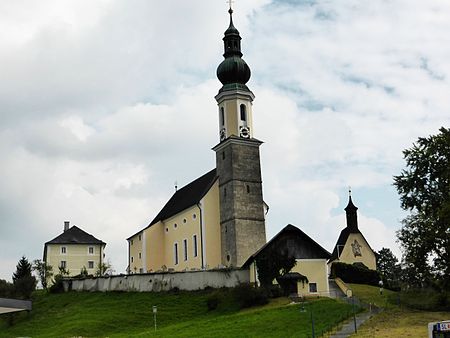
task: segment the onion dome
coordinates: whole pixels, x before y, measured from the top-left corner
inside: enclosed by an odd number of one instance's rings
[[[223,40],[224,42],[224,59],[217,69],[217,77],[223,85],[221,91],[229,89],[242,89],[249,90],[245,85],[249,80],[251,75],[250,68],[242,58],[241,47],[241,38],[238,30],[234,27],[232,19],[232,8],[229,9],[230,19],[230,24],[227,30],[225,31]]]

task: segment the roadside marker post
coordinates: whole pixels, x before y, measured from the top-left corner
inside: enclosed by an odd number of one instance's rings
[[[153,306],[152,308],[153,310],[154,324],[154,328],[156,332],[157,329],[157,321],[156,317],[157,311],[157,306]]]

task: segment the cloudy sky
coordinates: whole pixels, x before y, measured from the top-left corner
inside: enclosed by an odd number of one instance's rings
[[[214,71],[223,58],[222,36],[228,25],[227,3],[223,0],[159,1],[68,0],[0,1],[0,278],[9,280],[21,255],[31,260],[42,257],[44,243],[61,234],[65,219],[106,242],[107,256],[117,272],[124,272],[127,264],[127,237],[146,226],[174,191],[174,181],[181,187],[215,166],[215,155],[211,148],[218,143],[218,117],[215,96],[220,87]],[[352,186],[354,203],[359,207],[359,225],[375,251],[387,246],[400,255],[394,236],[404,215],[391,179],[405,166],[401,153],[419,137],[437,133],[439,126],[450,126],[450,2],[439,0],[385,0],[305,1],[236,0],[234,21],[241,34],[244,58],[253,70],[249,86],[256,96],[254,103],[254,135],[265,142],[261,148],[264,198],[270,207],[267,223],[268,239],[289,223],[298,226],[330,251],[345,224],[344,211],[348,198],[348,186]]]

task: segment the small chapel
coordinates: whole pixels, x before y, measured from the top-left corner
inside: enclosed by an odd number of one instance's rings
[[[250,68],[242,58],[240,32],[234,27],[232,15],[233,11],[230,7],[229,13],[230,19],[229,26],[224,34],[224,59],[217,68],[217,76],[222,85],[215,97],[218,105],[218,129],[219,143],[212,148],[216,157],[216,167],[175,192],[174,194],[147,226],[128,238],[128,273],[141,273],[161,271],[180,271],[229,267],[241,267],[248,258],[266,243],[265,220],[266,206],[263,200],[259,147],[263,143],[254,137],[252,103],[255,97],[246,84],[251,76]]]
[[[342,230],[335,245],[331,256],[328,262],[329,268],[335,262],[340,262],[348,264],[361,263],[371,270],[376,270],[376,259],[375,254],[368,242],[358,227],[357,211],[358,209],[353,203],[351,196],[351,191],[349,191],[349,199],[348,204],[345,209],[347,226]]]

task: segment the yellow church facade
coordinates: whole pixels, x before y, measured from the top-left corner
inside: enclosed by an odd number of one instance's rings
[[[218,185],[218,181],[214,170],[195,181],[177,191],[149,226],[127,239],[129,248],[129,273],[140,273],[162,271],[177,271],[220,267],[221,263],[220,248],[221,244],[220,237],[220,227]],[[194,190],[206,189],[204,194],[200,193],[194,198],[189,201],[191,205],[180,211],[173,207],[179,200],[190,198]]]

